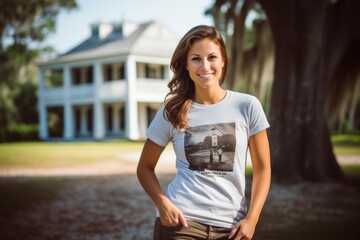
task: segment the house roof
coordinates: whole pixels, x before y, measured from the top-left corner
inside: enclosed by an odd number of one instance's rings
[[[40,63],[41,66],[48,65],[53,65],[99,58],[121,55],[130,55],[128,54],[156,57],[171,57],[176,46],[179,40],[178,36],[162,23],[157,21],[152,21],[138,25],[131,33],[126,34],[119,31],[114,31],[103,38],[93,35],[63,55],[51,60]]]

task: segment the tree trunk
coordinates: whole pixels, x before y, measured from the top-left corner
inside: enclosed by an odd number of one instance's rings
[[[234,23],[232,39],[231,43],[232,43],[230,50],[232,58],[230,58],[229,67],[230,71],[227,80],[229,83],[229,88],[234,90],[238,89],[239,82],[238,80],[240,76],[240,71],[242,63],[243,53],[243,47],[244,35],[246,26],[245,25],[245,21],[249,11],[255,4],[255,0],[245,0],[242,5],[242,6],[239,12],[234,7],[234,14],[232,15]],[[233,5],[237,6],[236,2],[238,1],[234,1]]]
[[[238,80],[240,76],[240,70],[242,61],[243,53],[243,43],[245,28],[245,22],[247,15],[250,10],[255,4],[257,0],[243,0],[240,5],[238,0],[216,0],[212,9],[212,14],[214,21],[215,27],[219,29],[224,35],[225,40],[227,49],[229,62],[227,72],[227,77],[224,83],[226,87],[230,89],[237,90],[238,86]],[[222,12],[221,8],[226,6],[227,10],[223,11]],[[239,9],[239,5],[241,6]]]
[[[272,93],[270,113],[270,141],[272,153],[272,167],[274,180],[289,182],[308,181],[338,181],[344,179],[342,172],[335,158],[332,148],[324,110],[327,90],[334,72],[351,38],[356,37],[351,31],[355,29],[351,25],[358,23],[360,19],[355,19],[359,11],[359,1],[299,0],[286,1],[278,0],[259,0],[265,10],[270,22],[274,38],[276,52],[275,67],[275,74]]]

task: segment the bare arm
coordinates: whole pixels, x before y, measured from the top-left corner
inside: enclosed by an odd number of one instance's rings
[[[147,139],[144,145],[137,168],[137,176],[141,184],[145,191],[149,196],[157,207],[159,211],[161,221],[163,225],[168,226],[174,226],[179,224],[179,221],[182,225],[187,226],[186,221],[181,211],[169,201],[163,193],[160,186],[159,182],[155,174],[155,168],[160,156],[164,149],[165,148],[155,143],[149,139]]]
[[[252,239],[255,229],[257,223],[262,209],[269,191],[271,178],[270,153],[269,145],[266,130],[264,130],[250,137],[249,147],[252,160],[253,170],[253,177],[251,197],[250,207],[246,216],[243,220],[238,223],[231,233],[229,237],[235,236],[236,232],[238,232],[235,239]]]

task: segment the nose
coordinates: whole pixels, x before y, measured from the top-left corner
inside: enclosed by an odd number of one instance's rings
[[[210,62],[206,59],[202,61],[202,63],[201,68],[205,69],[209,69],[210,67]]]

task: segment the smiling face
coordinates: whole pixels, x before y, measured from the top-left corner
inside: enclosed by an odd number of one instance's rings
[[[187,62],[186,69],[188,70],[190,77],[194,82],[196,90],[200,88],[205,89],[215,88],[219,87],[219,81],[221,77],[224,65],[224,61],[220,50],[220,46],[218,45],[212,40],[207,38],[194,42],[189,50],[187,57]]]

